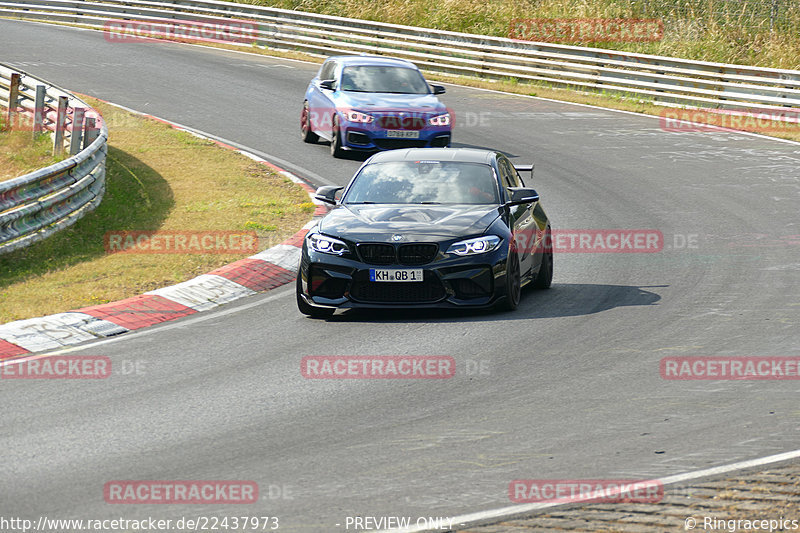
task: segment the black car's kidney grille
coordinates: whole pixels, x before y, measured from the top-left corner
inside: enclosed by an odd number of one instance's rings
[[[446,294],[444,287],[435,274],[424,271],[423,282],[370,282],[368,270],[363,270],[355,274],[349,295],[353,300],[366,303],[430,303],[438,301],[444,298]]]
[[[404,244],[396,248],[395,245],[384,243],[366,243],[357,245],[357,249],[363,262],[375,265],[383,265],[398,264],[412,266],[416,266],[426,264],[430,262],[435,258],[438,251],[438,245],[434,243],[422,243]]]
[[[382,265],[388,265],[396,262],[396,258],[395,247],[390,244],[358,244],[357,249],[363,261],[369,264]]]
[[[435,257],[438,250],[438,245],[433,243],[426,243],[422,244],[405,244],[400,246],[398,252],[399,263],[406,265],[422,265],[431,262]]]

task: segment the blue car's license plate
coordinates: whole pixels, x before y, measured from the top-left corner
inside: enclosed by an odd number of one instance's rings
[[[423,282],[423,269],[370,269],[370,281],[377,282]]]
[[[389,138],[402,138],[419,139],[419,131],[411,130],[387,130],[385,135]]]

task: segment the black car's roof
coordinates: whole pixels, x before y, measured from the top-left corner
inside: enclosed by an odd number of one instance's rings
[[[429,161],[449,161],[491,164],[497,153],[491,150],[467,148],[411,148],[409,149],[398,149],[381,152],[374,155],[369,159],[369,163],[424,160]]]

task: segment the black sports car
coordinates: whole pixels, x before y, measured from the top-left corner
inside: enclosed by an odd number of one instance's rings
[[[443,307],[456,308],[501,306],[511,311],[517,307],[523,286],[530,283],[541,289],[551,286],[553,263],[549,222],[535,190],[524,186],[517,170],[532,170],[532,166],[515,168],[504,154],[491,150],[436,148],[416,148],[383,152],[373,155],[359,169],[347,187],[320,187],[315,197],[336,206],[305,237],[297,283],[297,304],[302,313],[315,317],[330,316],[337,308],[376,307]]]

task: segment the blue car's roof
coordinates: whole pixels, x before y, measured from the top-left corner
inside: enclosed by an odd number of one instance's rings
[[[345,66],[362,65],[393,66],[411,68],[418,68],[411,62],[406,60],[394,58],[377,56],[364,56],[343,55],[339,56],[332,56],[328,59],[334,59]]]

